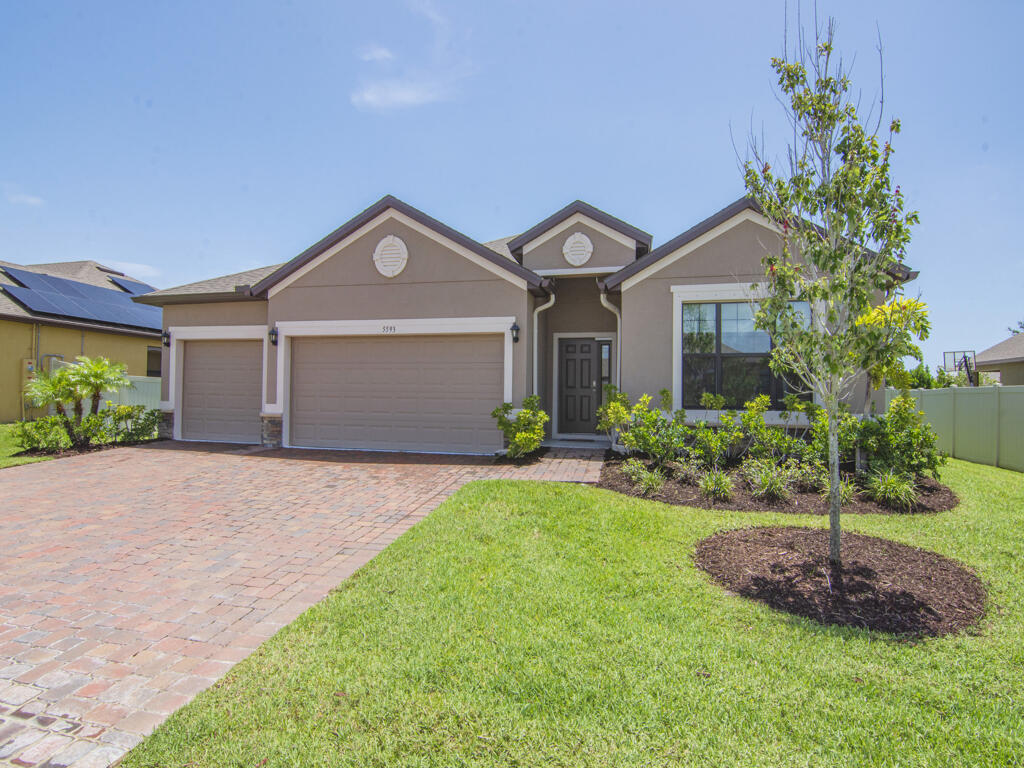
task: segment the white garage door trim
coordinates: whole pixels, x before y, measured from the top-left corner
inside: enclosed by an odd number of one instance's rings
[[[504,339],[503,364],[503,398],[505,402],[512,402],[513,354],[512,325],[517,322],[515,316],[501,317],[427,318],[336,321],[283,321],[275,324],[278,331],[277,404],[266,406],[266,413],[282,413],[282,434],[285,447],[293,447],[290,442],[290,405],[290,387],[291,355],[291,337],[338,336],[368,336],[502,334]]]
[[[170,399],[160,404],[161,409],[167,411],[176,411],[176,405],[182,403],[182,392],[184,376],[184,357],[181,353],[181,342],[196,340],[262,340],[261,402],[265,402],[265,396],[267,364],[267,325],[251,325],[249,326],[172,326],[167,328],[171,338],[169,350],[169,374],[168,391]],[[174,440],[182,440],[182,420],[176,412],[173,434]]]

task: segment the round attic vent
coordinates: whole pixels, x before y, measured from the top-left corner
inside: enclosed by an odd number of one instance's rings
[[[570,265],[578,267],[586,263],[591,257],[593,250],[593,245],[588,236],[581,232],[575,232],[568,237],[563,247],[563,255],[565,259]]]
[[[406,245],[399,237],[392,235],[387,235],[378,242],[373,255],[373,261],[378,272],[386,277],[394,277],[401,273],[405,267],[408,259],[408,251]]]

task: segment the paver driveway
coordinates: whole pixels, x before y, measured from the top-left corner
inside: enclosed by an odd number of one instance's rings
[[[372,557],[469,480],[497,477],[595,482],[600,471],[599,454],[556,450],[531,467],[495,466],[485,459],[307,451],[254,451],[223,446],[158,443],[0,470],[0,765],[107,766],[163,720]]]

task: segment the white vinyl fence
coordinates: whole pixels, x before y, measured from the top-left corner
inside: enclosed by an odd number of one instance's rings
[[[134,386],[131,388],[122,390],[116,393],[104,393],[101,407],[109,400],[115,405],[142,405],[149,409],[155,409],[159,407],[161,390],[161,381],[160,377],[127,376]]]
[[[953,387],[938,389],[915,389],[908,392],[913,396],[938,436],[938,448],[954,457],[970,461],[1024,472],[1024,386]],[[890,388],[886,390],[886,405],[899,394],[898,390]]]

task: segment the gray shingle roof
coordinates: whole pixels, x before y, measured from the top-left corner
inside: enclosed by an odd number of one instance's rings
[[[976,355],[976,364],[981,365],[988,365],[998,363],[1024,361],[1024,333],[1017,333]]]
[[[217,297],[222,300],[236,297],[241,300],[252,298],[236,292],[236,287],[253,285],[280,268],[282,263],[217,277],[152,292],[136,298],[137,302],[158,305],[169,303],[184,303],[189,299]]]

